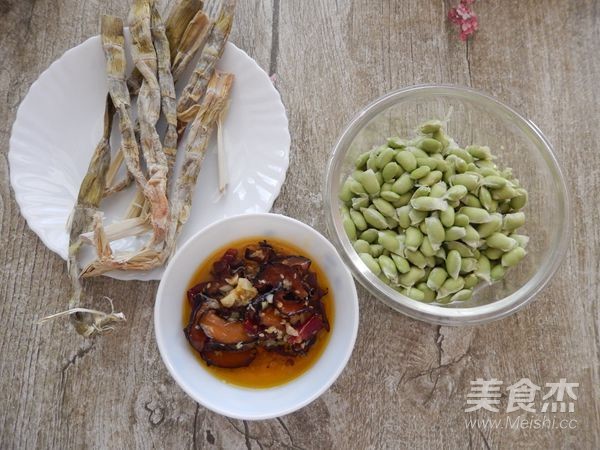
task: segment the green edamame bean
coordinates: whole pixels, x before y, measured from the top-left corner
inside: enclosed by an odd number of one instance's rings
[[[419,198],[428,196],[431,190],[430,187],[426,186],[421,186],[415,190],[411,198],[411,200]]]
[[[504,253],[502,250],[494,248],[488,248],[483,251],[483,253],[488,259],[493,260],[497,260],[501,258]]]
[[[501,258],[501,262],[502,266],[507,267],[512,267],[519,263],[525,256],[526,252],[524,248],[520,247],[516,247],[503,255]]]
[[[360,239],[357,239],[353,244],[353,246],[356,252],[360,254],[361,253],[369,253],[370,249],[370,246],[368,242],[364,240]]]
[[[381,151],[377,158],[376,163],[377,167],[380,169],[384,168],[387,164],[393,160],[396,154],[396,152],[393,148],[386,147],[385,149]]]
[[[395,138],[389,138],[386,144],[390,147],[397,149],[405,148],[407,145],[407,141],[398,137],[393,137]]]
[[[419,129],[421,133],[426,134],[431,134],[436,132],[440,130],[442,126],[442,122],[438,120],[430,120],[425,122],[421,125]]]
[[[427,166],[421,166],[411,172],[410,173],[410,178],[414,180],[417,180],[424,177],[430,173],[431,169]]]
[[[427,217],[429,213],[425,211],[421,211],[415,210],[413,207],[409,212],[409,216],[411,220],[411,225],[415,226],[419,224]]]
[[[406,150],[413,154],[416,158],[426,158],[430,155],[423,150],[417,147],[413,146],[410,146],[406,148]]]
[[[460,271],[460,272],[464,273],[468,273],[472,272],[476,270],[478,266],[478,260],[474,258],[462,258],[461,262]]]
[[[364,188],[361,183],[356,180],[352,178],[350,178],[348,182],[349,188],[352,193],[356,195],[366,194],[366,192]]]
[[[459,214],[463,214],[467,216],[470,223],[475,223],[479,224],[482,223],[486,223],[490,221],[490,215],[485,209],[478,207],[472,207],[466,206],[459,209]]]
[[[488,176],[484,176],[482,183],[484,187],[485,186],[491,189],[498,189],[504,187],[507,183],[507,179],[499,175],[486,175]]]
[[[467,188],[468,191],[474,191],[478,188],[479,184],[479,178],[472,174],[461,173],[454,175],[451,179],[451,183],[453,186],[457,185],[461,185]]]
[[[458,251],[462,258],[470,258],[475,257],[475,250],[471,248],[462,242],[458,241],[451,241],[449,242],[445,242],[444,244],[448,251],[454,250]]]
[[[423,240],[423,235],[419,229],[414,227],[408,227],[405,232],[405,247],[409,250],[414,251],[418,250],[418,249],[421,244]]]
[[[405,258],[412,264],[417,267],[423,269],[428,265],[428,261],[426,256],[422,254],[419,250],[413,251],[405,249],[404,254]]]
[[[437,211],[435,210],[443,211],[447,209],[448,205],[446,201],[442,198],[426,197],[420,197],[418,198],[413,198],[410,203],[413,208],[420,211]]]
[[[449,276],[454,279],[457,279],[461,268],[461,261],[462,259],[458,251],[454,250],[450,250],[447,254],[445,265],[446,266],[446,270]]]
[[[512,233],[509,237],[517,241],[518,245],[523,248],[526,248],[529,242],[529,237],[524,235],[516,234]]]
[[[413,287],[402,290],[404,291],[401,292],[406,296],[412,299],[419,301],[424,301],[425,297],[424,293],[418,289],[414,287]]]
[[[431,244],[428,236],[424,236],[423,240],[419,249],[426,257],[433,256],[435,256],[436,252],[434,249]]]
[[[466,233],[462,240],[466,244],[471,247],[475,249],[480,246],[480,237],[476,229],[472,225],[468,225],[464,227]]]
[[[371,254],[367,253],[360,253],[359,256],[371,272],[372,272],[376,275],[380,275],[382,271],[377,261]]]
[[[469,152],[464,149],[462,149],[457,147],[449,150],[448,153],[450,155],[454,155],[461,159],[467,163],[472,163],[474,160],[473,156],[470,155]]]
[[[370,150],[358,156],[355,161],[355,165],[356,169],[362,170],[366,169],[366,164],[371,154]]]
[[[349,210],[349,214],[356,227],[357,230],[362,231],[366,230],[367,228],[367,223],[363,216],[361,212],[353,209]]]
[[[464,288],[464,278],[460,277],[454,279],[449,277],[443,284],[437,292],[437,298],[440,299],[447,296],[457,292]]]
[[[473,157],[480,160],[491,160],[492,156],[490,148],[487,146],[477,146],[473,145],[469,146],[464,149]]]
[[[445,182],[443,181],[439,181],[431,186],[430,196],[436,198],[442,198],[446,195],[447,191],[447,186]]]
[[[345,231],[347,235],[351,241],[356,240],[357,236],[356,226],[352,220],[349,215],[348,216],[344,216],[342,219],[342,224]]]
[[[371,244],[370,247],[370,254],[375,258],[377,258],[382,255],[384,250],[383,246],[382,246],[378,244]]]
[[[397,269],[400,274],[404,274],[409,272],[411,267],[408,261],[403,257],[399,255],[392,253],[390,256],[395,264]]]
[[[396,193],[392,191],[381,191],[379,196],[389,202],[395,202],[401,199],[401,196]]]
[[[518,195],[517,191],[511,186],[507,184],[503,187],[498,189],[492,189],[492,198],[495,200],[510,200]]]
[[[410,227],[411,223],[410,212],[413,208],[409,205],[406,205],[396,209],[399,225],[401,228],[406,229]]]
[[[409,204],[409,202],[412,197],[412,193],[410,191],[406,193],[399,196],[401,198],[396,201],[392,202],[393,206],[397,208],[404,206]]]
[[[451,186],[447,191],[445,198],[450,201],[455,201],[460,200],[465,196],[467,195],[468,191],[467,187],[461,184],[456,184],[458,185]]]
[[[477,267],[475,271],[475,276],[489,283],[491,282],[491,264],[489,259],[485,255],[481,255],[478,259]]]
[[[464,214],[460,213],[455,215],[454,221],[454,225],[456,226],[463,227],[467,226],[469,223],[469,217]]]
[[[524,225],[525,221],[525,216],[523,212],[515,212],[517,213],[505,214],[503,222],[503,229],[510,231],[512,231]]]
[[[480,224],[477,228],[478,233],[481,238],[486,238],[495,232],[499,231],[501,229],[503,220],[502,219],[502,215],[495,213],[491,214],[488,222]]]
[[[427,302],[431,302],[435,301],[436,293],[428,287],[426,283],[422,282],[415,287],[424,294],[424,297],[422,301]]]
[[[382,171],[382,175],[384,180],[387,182],[389,182],[393,180],[399,175],[401,171],[401,167],[395,162],[388,162],[390,163],[386,164]]]
[[[366,208],[369,206],[370,202],[369,197],[365,195],[363,196],[354,197],[351,202],[352,206],[352,208],[356,210],[360,210],[362,208]]]
[[[382,245],[385,249],[393,253],[398,253],[401,251],[402,247],[400,240],[398,239],[398,235],[393,232],[388,233],[386,232],[380,232],[378,239],[378,244]]]
[[[486,209],[488,211],[492,210],[495,201],[493,200],[490,192],[485,186],[481,186],[479,190],[479,199],[480,205]]]
[[[419,147],[428,153],[437,153],[441,151],[442,149],[442,144],[438,141],[432,138],[424,138],[420,143]]]
[[[445,240],[448,241],[455,241],[461,239],[466,235],[466,231],[464,227],[453,226],[445,230]]]
[[[408,272],[400,276],[399,275],[398,283],[405,287],[411,287],[417,283],[425,277],[425,270],[417,267],[411,267]]]
[[[417,166],[428,166],[431,170],[435,170],[437,167],[438,162],[436,159],[429,157],[425,158],[417,158]]]
[[[441,212],[440,215],[440,220],[442,224],[446,227],[452,227],[454,223],[455,219],[455,210],[453,207],[449,206],[446,210]]]
[[[477,196],[474,195],[470,193],[461,199],[461,202],[465,205],[469,207],[481,208],[481,204]]]
[[[499,232],[495,232],[485,240],[488,247],[495,248],[499,249],[505,252],[507,252],[518,246],[518,242]]]
[[[426,231],[428,239],[432,248],[436,251],[438,250],[445,239],[445,231],[441,221],[436,217],[428,217],[425,219],[425,223],[427,231]]]
[[[368,170],[359,174],[358,180],[368,194],[373,195],[379,193],[380,189],[380,184],[375,173],[372,169],[368,169]]]
[[[389,228],[388,224],[385,218],[378,210],[369,208],[361,208],[360,212],[361,211],[366,222],[370,225],[380,230]]]
[[[517,189],[516,188],[517,195],[510,200],[510,207],[515,210],[519,210],[521,209],[526,205],[528,197],[527,191],[521,188]]]
[[[450,302],[459,301],[466,301],[471,299],[472,297],[472,290],[470,289],[462,289],[451,296],[450,301]]]
[[[404,173],[393,183],[392,187],[392,191],[400,195],[405,194],[413,188],[414,182],[411,178],[409,173]]]
[[[438,170],[434,170],[422,178],[418,179],[418,183],[423,186],[430,186],[438,182],[443,178],[443,173]]]
[[[351,190],[350,186],[350,182],[351,178],[350,177],[345,180],[345,181],[340,189],[339,196],[340,200],[347,202],[351,200],[353,196],[353,192]]]
[[[411,172],[416,169],[417,165],[417,161],[414,155],[408,151],[404,150],[397,153],[395,159],[398,164],[407,172]]]
[[[448,273],[443,268],[439,267],[434,267],[431,271],[428,276],[427,281],[427,286],[434,291],[438,291],[441,287],[448,277]]]
[[[388,279],[394,283],[396,283],[398,278],[398,272],[396,267],[393,261],[390,257],[385,255],[380,255],[377,260],[381,269],[383,273]]]
[[[505,268],[500,264],[498,264],[491,268],[490,277],[493,282],[501,280],[504,277],[505,273]]]
[[[396,210],[388,201],[382,198],[373,199],[373,204],[378,211],[383,215],[387,217],[395,218],[397,217]]]
[[[365,241],[369,243],[369,244],[373,243],[378,239],[378,235],[379,231],[375,229],[371,228],[369,228],[361,233],[359,237],[360,239]]]
[[[465,281],[464,288],[467,289],[472,289],[478,284],[479,280],[477,276],[473,273],[471,273],[464,277]]]

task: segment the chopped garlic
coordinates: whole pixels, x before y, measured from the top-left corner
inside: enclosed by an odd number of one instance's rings
[[[236,306],[244,306],[248,304],[252,298],[253,298],[259,293],[256,289],[248,279],[244,278],[239,278],[237,282],[237,286],[223,298],[219,300],[223,306],[229,308]]]

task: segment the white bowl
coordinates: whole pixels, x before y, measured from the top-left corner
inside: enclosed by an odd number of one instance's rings
[[[205,228],[193,236],[175,255],[168,265],[158,289],[154,317],[156,338],[161,356],[173,378],[186,393],[208,409],[232,418],[251,420],[268,419],[288,414],[305,406],[325,392],[342,372],[351,354],[357,334],[359,316],[357,294],[352,276],[333,246],[325,237],[307,225],[285,216],[273,214],[249,214],[224,219]],[[211,375],[199,362],[183,333],[182,312],[187,286],[197,267],[211,254],[230,243],[248,237],[276,238],[291,243],[305,250],[305,254],[319,264],[327,276],[335,310],[328,344],[323,353],[312,367],[298,378],[277,387],[261,389],[244,388],[229,384]]]

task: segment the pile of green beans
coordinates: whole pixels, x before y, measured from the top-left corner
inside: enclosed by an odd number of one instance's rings
[[[499,169],[488,146],[471,145],[461,149],[446,133],[442,121],[432,120],[420,125],[418,137],[410,140],[391,138],[383,145],[360,155],[355,162],[355,170],[344,182],[340,191],[342,221],[345,230],[363,263],[384,282],[409,297],[419,301],[445,303],[469,300],[476,285],[483,281],[491,284],[503,278],[507,269],[516,265],[524,258],[529,237],[515,233],[525,222],[525,215],[521,210],[527,203],[527,192],[513,175],[511,168]]]

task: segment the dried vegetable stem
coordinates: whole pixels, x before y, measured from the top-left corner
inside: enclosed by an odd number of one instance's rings
[[[168,166],[166,157],[156,129],[156,124],[160,115],[161,90],[157,77],[157,57],[152,40],[150,3],[146,0],[135,0],[129,15],[129,23],[132,36],[132,56],[136,66],[144,78],[138,96],[138,117],[140,125],[140,145],[148,172],[149,180],[143,191],[151,205],[151,220],[154,228],[153,243],[160,243],[164,238],[169,217],[169,207],[166,192]]]
[[[176,3],[170,12],[166,21],[165,26],[166,35],[169,42],[169,48],[172,61],[189,24],[203,7],[203,2],[199,0],[181,0]]]
[[[138,188],[127,210],[125,215],[125,219],[136,218],[134,217],[139,217],[143,208],[146,203],[146,199],[142,191]]]
[[[108,85],[110,96],[115,107],[119,114],[119,125],[122,138],[121,150],[128,170],[142,189],[146,186],[147,182],[142,172],[139,157],[139,151],[134,132],[130,114],[130,98],[125,79],[125,71],[126,65],[124,45],[123,24],[122,19],[112,16],[103,16],[101,22],[101,31],[103,47],[106,59],[106,68],[108,79]]]
[[[151,10],[151,19],[152,25],[151,29],[157,60],[158,80],[160,87],[160,93],[162,105],[162,111],[167,123],[167,127],[163,142],[163,151],[166,156],[168,168],[167,175],[167,180],[170,180],[170,175],[174,167],[177,147],[177,133],[176,96],[173,76],[171,72],[171,60],[168,40],[165,31],[165,27],[155,4],[153,4]]]
[[[72,291],[69,301],[69,310],[63,314],[69,314],[72,323],[78,333],[87,337],[91,336],[111,328],[111,324],[126,320],[122,314],[112,312],[108,314],[100,311],[90,310],[79,307],[82,295],[82,287],[79,276],[78,254],[83,242],[80,235],[90,228],[102,199],[106,184],[106,175],[110,162],[110,136],[112,120],[115,110],[111,99],[107,96],[107,105],[105,109],[103,134],[95,149],[86,174],[81,184],[77,200],[72,213],[69,228],[69,244],[67,264],[69,276],[72,284]]]
[[[123,154],[120,147],[112,159],[106,175],[106,185],[109,186],[113,185],[115,179],[117,174],[120,167],[123,162]]]
[[[119,192],[128,187],[134,180],[133,176],[128,172],[127,172],[124,178],[120,181],[115,184],[109,185],[107,180],[107,188],[105,189],[104,196],[107,197]]]
[[[104,232],[106,239],[110,242],[126,237],[133,236],[139,236],[147,233],[151,231],[151,227],[146,216],[142,216],[113,223],[104,227]],[[95,236],[93,231],[92,231],[81,234],[81,237],[86,244],[95,244],[94,240]]]
[[[233,81],[233,75],[219,73],[214,75],[209,84],[206,95],[201,103],[198,113],[191,126],[186,143],[186,149],[182,172],[177,179],[173,203],[173,212],[164,244],[160,251],[147,247],[138,252],[114,255],[111,259],[94,261],[83,270],[82,277],[96,276],[115,269],[128,270],[148,270],[163,265],[174,250],[178,234],[188,218],[192,202],[192,195],[210,137],[219,116],[227,103]],[[109,238],[108,233],[97,231],[93,236],[95,245],[104,249],[102,241]]]
[[[197,51],[204,46],[213,26],[207,15],[203,11],[199,11],[189,23],[184,33],[178,46],[175,50],[175,54],[171,56],[173,62],[172,66],[173,78],[179,78]]]
[[[199,106],[197,113],[191,125],[187,139],[184,163],[176,184],[173,202],[173,220],[177,222],[177,229],[187,222],[191,208],[192,194],[204,157],[206,148],[210,139],[211,132],[223,110],[225,110],[234,78],[233,74],[215,73],[210,80],[205,97]]]
[[[202,51],[199,61],[187,84],[184,89],[177,106],[178,122],[178,132],[181,136],[187,124],[195,118],[199,108],[199,102],[205,93],[208,83],[214,72],[216,64],[222,54],[232,26],[236,0],[224,0],[219,16],[214,25],[209,36],[206,44]]]
[[[227,113],[229,102],[227,104],[219,115],[217,123],[217,147],[218,169],[219,191],[223,194],[228,184],[228,180],[227,159],[223,133],[224,123],[225,117]]]
[[[197,12],[201,10],[203,6],[203,2],[199,0],[180,0],[173,7],[168,17],[165,25],[167,38],[169,42],[171,58],[173,57],[175,49],[177,48],[189,22],[193,19]],[[137,95],[141,86],[143,79],[142,75],[136,67],[128,79],[128,85],[132,95]]]

